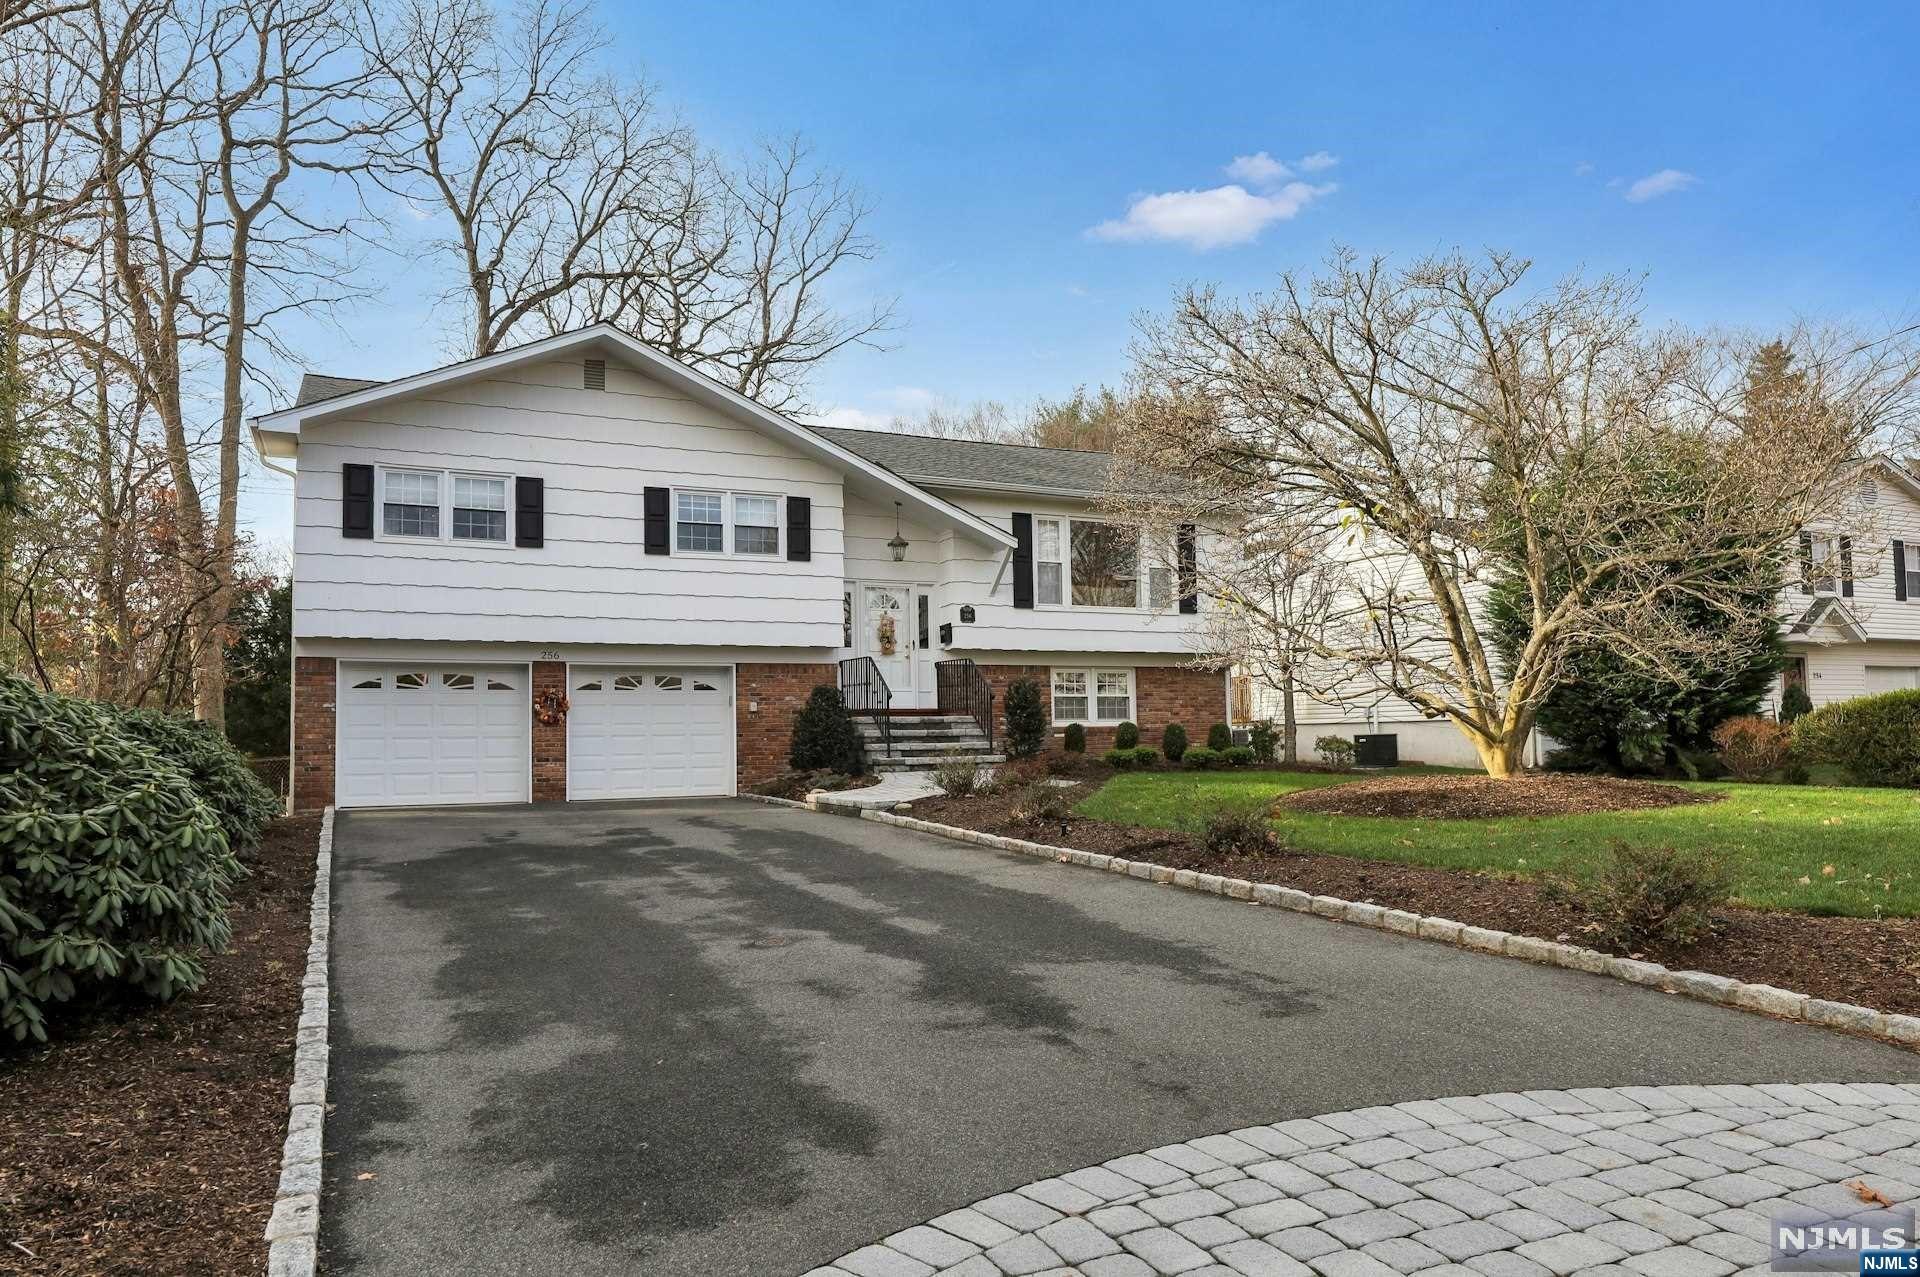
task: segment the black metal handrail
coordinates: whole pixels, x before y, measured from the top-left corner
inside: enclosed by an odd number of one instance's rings
[[[936,663],[937,706],[942,713],[969,714],[986,736],[990,753],[994,735],[994,691],[972,659],[957,658]]]
[[[839,661],[839,682],[844,702],[851,713],[871,715],[877,726],[885,754],[891,755],[890,712],[891,691],[876,662],[871,657],[859,657]]]

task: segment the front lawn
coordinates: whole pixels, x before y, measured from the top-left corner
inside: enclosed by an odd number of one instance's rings
[[[1716,847],[1735,857],[1738,901],[1758,907],[1857,917],[1920,915],[1920,790],[1702,783],[1686,787],[1726,794],[1722,802],[1655,809],[1502,820],[1406,820],[1282,812],[1272,822],[1292,845],[1301,849],[1358,858],[1526,875],[1567,869],[1601,851],[1615,837],[1639,844]],[[1078,807],[1080,815],[1103,821],[1195,832],[1221,803],[1267,802],[1300,789],[1337,784],[1380,773],[1344,774],[1231,771],[1118,774]]]

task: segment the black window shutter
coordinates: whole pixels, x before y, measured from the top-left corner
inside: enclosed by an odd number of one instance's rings
[[[1851,537],[1841,536],[1839,540],[1840,574],[1841,579],[1840,584],[1842,597],[1853,597],[1854,591],[1852,556],[1852,541]]]
[[[521,476],[515,479],[515,545],[525,548],[542,548],[544,543],[544,482],[542,478]]]
[[[670,489],[663,487],[645,487],[643,501],[644,525],[644,552],[649,555],[667,555],[671,553],[670,530]]]
[[[1906,547],[1904,541],[1894,540],[1892,544],[1892,559],[1894,572],[1895,601],[1909,601],[1907,577]]]
[[[811,500],[807,497],[789,496],[786,500],[787,550],[786,556],[789,561],[806,562],[811,561]]]
[[[1800,535],[1801,594],[1809,595],[1813,594],[1813,562],[1812,535],[1803,531]]]
[[[342,535],[347,538],[371,539],[373,535],[374,491],[374,466],[366,464],[345,463],[343,470]]]
[[[1181,614],[1196,614],[1198,609],[1197,568],[1197,527],[1192,524],[1181,524],[1177,531],[1176,545],[1178,564],[1178,583],[1180,594],[1178,609]]]
[[[1034,538],[1033,517],[1031,513],[1013,513],[1012,518],[1012,530],[1016,540],[1016,547],[1012,556],[1013,578],[1013,604],[1015,608],[1030,609],[1034,607]]]

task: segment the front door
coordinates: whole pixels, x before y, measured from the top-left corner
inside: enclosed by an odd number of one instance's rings
[[[875,661],[888,685],[894,708],[910,708],[917,704],[914,675],[914,617],[911,587],[899,585],[868,585],[864,587],[863,638],[864,653]]]

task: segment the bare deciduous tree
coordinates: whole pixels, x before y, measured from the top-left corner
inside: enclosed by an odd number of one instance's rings
[[[1643,327],[1634,282],[1610,277],[1526,290],[1527,262],[1504,255],[1440,257],[1397,269],[1338,252],[1316,279],[1285,278],[1274,294],[1235,304],[1201,288],[1186,293],[1170,316],[1142,323],[1135,356],[1145,394],[1116,466],[1116,503],[1148,521],[1258,528],[1277,518],[1330,538],[1331,605],[1304,626],[1250,588],[1241,554],[1203,555],[1200,587],[1294,641],[1325,696],[1372,689],[1457,726],[1495,777],[1517,771],[1540,704],[1559,678],[1565,655],[1580,644],[1607,644],[1641,668],[1665,669],[1716,640],[1670,606],[1683,597],[1725,619],[1717,640],[1731,644],[1762,623],[1744,586],[1775,572],[1800,528],[1850,500],[1852,464],[1913,387],[1912,364],[1806,364],[1807,378],[1761,405],[1747,402],[1751,349]],[[1496,574],[1511,574],[1531,620],[1530,637],[1506,669],[1499,666],[1478,606]]]
[[[585,5],[566,0],[527,0],[502,14],[480,0],[411,0],[395,15],[366,23],[369,55],[381,73],[385,106],[403,125],[378,149],[373,171],[389,191],[426,219],[447,219],[442,249],[458,263],[450,298],[462,308],[468,333],[461,354],[484,355],[516,341],[606,320],[773,408],[795,406],[808,369],[848,345],[871,342],[892,322],[890,302],[849,317],[828,305],[823,288],[830,274],[877,251],[863,228],[869,211],[856,190],[831,173],[815,170],[797,139],[769,145],[745,162],[731,166],[702,151],[689,129],[663,116],[647,83],[611,77],[596,68],[605,43]]]

